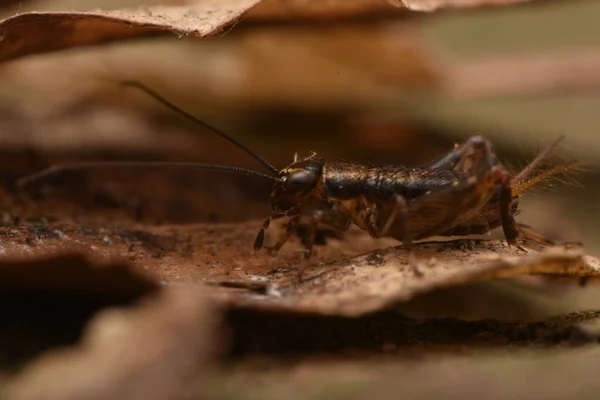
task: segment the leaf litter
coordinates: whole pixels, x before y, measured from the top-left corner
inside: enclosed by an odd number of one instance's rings
[[[217,34],[238,20],[249,9],[261,0],[226,0],[222,1],[206,0],[198,0],[184,6],[157,6],[118,10],[82,12],[32,12],[15,15],[0,22],[0,62],[32,54],[54,51],[74,47],[159,34],[163,32],[169,32],[179,36],[202,37]]]
[[[532,3],[540,1],[538,0],[401,0],[404,6],[412,10],[430,12],[446,8],[471,8],[489,6],[505,6],[523,3]]]
[[[1,368],[4,372],[11,371],[9,380],[0,375],[2,398],[19,399],[102,399],[106,398],[125,399],[172,398],[191,376],[196,383],[217,355],[220,342],[216,338],[219,310],[201,291],[161,287],[125,264],[96,264],[80,256],[65,255],[22,261],[0,261],[0,293],[3,322],[0,333],[2,343]]]
[[[50,351],[46,348],[33,352],[34,360],[16,376],[5,390],[13,398],[170,398],[187,378],[210,364],[210,355],[219,342],[215,337],[218,309],[224,306],[243,315],[266,311],[269,320],[276,320],[276,314],[299,318],[315,315],[331,320],[348,317],[367,317],[430,291],[475,281],[535,274],[570,276],[598,276],[600,269],[598,260],[577,249],[561,246],[531,249],[528,253],[507,247],[504,242],[489,240],[463,247],[457,242],[444,243],[432,242],[416,245],[414,260],[410,260],[404,250],[391,241],[376,241],[359,234],[332,240],[320,248],[317,260],[308,270],[304,282],[295,282],[298,253],[292,244],[279,255],[254,254],[250,245],[260,223],[146,226],[142,224],[102,227],[62,221],[37,225],[28,222],[0,228],[5,283],[0,292],[4,296],[17,296],[3,303],[25,307],[23,299],[40,296],[39,304],[56,305],[47,299],[60,300],[54,311],[73,313],[81,310],[76,327],[62,323],[73,320],[72,316],[46,320],[38,314],[16,313],[22,320],[61,327],[70,334],[50,344],[71,347]],[[121,11],[96,14],[84,13],[28,13],[0,22],[0,59],[6,60],[29,54],[169,31],[179,35],[204,36],[216,33],[235,21],[257,1],[233,2],[230,12],[197,14],[192,16],[187,27],[181,24],[184,14],[174,12],[172,21],[148,9],[136,15]],[[30,24],[44,30],[43,40],[29,40]],[[8,344],[14,337],[14,324],[5,324],[10,333],[3,338]],[[64,251],[85,254],[87,259],[60,256]],[[108,263],[121,262],[117,269],[98,265]],[[41,324],[29,333],[44,332]],[[92,297],[92,302],[82,301],[81,296]],[[76,372],[78,379],[70,379]]]
[[[171,225],[133,230],[114,228],[83,229],[61,223],[49,224],[46,229],[61,232],[58,237],[44,236],[25,228],[12,228],[2,243],[5,257],[13,257],[28,251],[30,256],[66,252],[82,252],[93,259],[108,261],[124,260],[151,278],[169,283],[200,285],[231,307],[294,313],[357,317],[382,310],[433,290],[483,280],[534,274],[545,274],[576,277],[600,275],[600,265],[597,259],[587,255],[578,247],[530,245],[528,252],[508,247],[504,241],[482,240],[473,246],[460,246],[461,242],[427,242],[416,245],[413,260],[409,259],[404,249],[391,239],[375,240],[358,231],[353,231],[340,239],[330,239],[318,248],[316,260],[309,266],[302,282],[296,282],[297,266],[301,256],[298,238],[275,255],[253,251],[251,244],[261,222],[253,221],[248,223]],[[280,226],[273,231],[275,236],[283,230]]]
[[[71,48],[169,33],[182,37],[202,38],[222,33],[243,18],[260,21],[337,18],[367,15],[393,16],[406,9],[422,11],[429,11],[449,7],[475,7],[526,2],[531,0],[356,0],[349,1],[286,0],[185,0],[171,6],[149,6],[129,9],[97,10],[86,12],[32,12],[20,13],[0,21],[0,61],[5,61],[33,54],[55,51]]]

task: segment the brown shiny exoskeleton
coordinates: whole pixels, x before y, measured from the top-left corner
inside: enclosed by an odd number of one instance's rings
[[[314,153],[300,160],[296,154],[290,165],[280,170],[226,134],[183,111],[141,84],[127,81],[126,86],[135,86],[170,108],[216,133],[251,155],[271,171],[272,175],[231,166],[199,164],[136,162],[107,162],[77,163],[55,166],[23,179],[22,185],[60,170],[87,167],[133,165],[155,167],[165,166],[220,170],[244,174],[274,181],[270,197],[273,215],[265,221],[254,243],[256,251],[263,247],[265,232],[272,219],[289,217],[286,232],[270,250],[277,252],[301,226],[308,227],[308,238],[304,241],[306,246],[305,259],[312,254],[315,235],[319,226],[325,226],[338,231],[345,231],[353,224],[375,237],[389,237],[400,240],[408,251],[413,241],[438,236],[481,234],[501,226],[509,245],[517,245],[521,230],[513,217],[517,214],[519,194],[540,182],[573,167],[574,163],[564,163],[543,169],[538,168],[558,141],[547,148],[516,176],[512,177],[498,160],[491,142],[482,136],[475,136],[458,145],[438,161],[425,167],[417,168],[399,165],[375,166],[346,162],[327,162]],[[304,269],[301,262],[298,272],[300,278]]]

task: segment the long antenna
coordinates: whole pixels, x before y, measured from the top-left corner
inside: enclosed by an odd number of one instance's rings
[[[161,168],[165,167],[180,168],[190,168],[206,170],[217,170],[235,173],[255,177],[272,181],[279,181],[279,178],[256,171],[233,166],[229,166],[210,164],[186,163],[173,162],[131,161],[90,161],[88,162],[75,162],[55,165],[20,179],[17,182],[17,186],[23,187],[33,182],[46,177],[63,171],[90,168],[105,168],[129,166],[133,166],[149,168]]]
[[[247,147],[222,131],[183,110],[166,99],[148,87],[136,81],[123,81],[121,85],[126,86],[134,87],[144,92],[168,108],[213,132],[241,149],[264,165],[268,169],[278,175],[279,170],[259,155],[251,150]]]

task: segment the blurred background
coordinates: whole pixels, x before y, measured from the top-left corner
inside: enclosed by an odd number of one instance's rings
[[[520,220],[555,238],[584,242],[591,254],[600,253],[600,230],[596,225],[600,189],[598,169],[600,88],[600,4],[597,0],[534,1],[526,5],[427,14],[398,10],[380,16],[366,15],[289,20],[245,18],[224,35],[208,39],[188,40],[173,35],[125,41],[30,56],[0,64],[0,166],[9,193],[15,178],[55,162],[70,160],[162,160],[225,163],[260,169],[260,165],[220,138],[187,122],[140,92],[119,87],[119,80],[136,80],[146,84],[187,111],[233,135],[281,168],[291,161],[294,153],[318,152],[327,159],[344,159],[364,162],[421,165],[431,161],[470,135],[482,134],[492,139],[502,160],[516,172],[542,148],[560,135],[567,136],[559,156],[580,160],[586,168],[566,184],[555,183],[547,190],[534,190],[523,199]],[[240,177],[194,171],[150,171],[126,170],[67,173],[35,187],[36,205],[18,212],[30,219],[97,216],[99,223],[111,223],[114,213],[130,219],[155,223],[247,220],[268,215],[268,184]],[[4,2],[3,18],[27,11],[85,10],[150,5],[150,1],[65,1]],[[3,196],[7,211],[14,207],[12,196]],[[5,212],[4,223],[17,217]]]

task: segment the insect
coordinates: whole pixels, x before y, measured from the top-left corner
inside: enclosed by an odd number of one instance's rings
[[[55,165],[20,180],[20,187],[62,170],[98,167],[126,166],[195,168],[232,172],[269,180],[274,183],[270,194],[271,216],[265,220],[254,242],[254,250],[264,248],[265,233],[272,220],[289,217],[285,232],[269,250],[278,251],[302,225],[307,231],[303,260],[298,267],[298,279],[303,276],[304,262],[313,254],[315,235],[319,226],[325,226],[338,231],[344,231],[355,225],[374,237],[389,237],[399,240],[409,252],[413,241],[436,236],[448,236],[486,233],[501,226],[509,246],[518,246],[518,240],[523,234],[514,217],[518,212],[519,195],[526,190],[551,177],[569,170],[576,164],[568,161],[549,168],[540,168],[550,152],[558,145],[560,139],[545,149],[516,176],[512,177],[497,158],[492,143],[483,136],[473,136],[461,144],[457,144],[448,154],[430,165],[418,168],[399,165],[376,166],[346,162],[327,162],[314,152],[304,158],[295,155],[291,164],[280,170],[230,136],[189,114],[145,86],[136,82],[125,82],[124,85],[136,87],[174,111],[216,133],[253,157],[269,170],[269,174],[233,166],[187,163],[141,162],[84,162]]]

